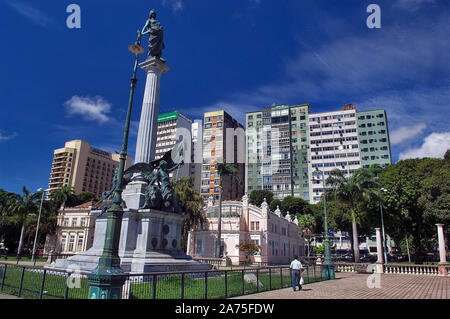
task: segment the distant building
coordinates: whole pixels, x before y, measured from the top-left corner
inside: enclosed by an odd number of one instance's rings
[[[234,265],[245,262],[245,254],[236,247],[240,242],[251,241],[262,247],[260,252],[250,258],[250,262],[269,264],[285,264],[290,262],[295,255],[304,256],[304,240],[300,233],[297,219],[292,220],[290,215],[283,216],[278,208],[274,213],[270,211],[267,203],[263,203],[261,208],[248,203],[248,196],[244,195],[242,202],[226,201],[222,202],[222,218],[221,249],[222,255]],[[208,206],[204,211],[206,219],[203,228],[199,227],[189,232],[187,253],[194,257],[214,257],[217,238],[218,218],[218,202],[214,206],[210,200]]]
[[[60,209],[58,213],[56,234],[47,238],[45,246],[45,253],[52,251],[56,254],[73,254],[87,250],[92,246],[94,237],[95,225],[95,218],[90,214],[92,207],[93,209],[94,202],[90,202],[74,207]]]
[[[100,197],[103,192],[112,189],[113,178],[115,174],[115,170],[119,165],[119,154],[114,154],[95,148],[91,147],[89,143],[81,140],[73,140],[65,143],[65,148],[55,149],[51,170],[49,184],[49,195],[63,186],[72,186],[76,195],[85,191],[91,192]],[[131,156],[127,156],[125,168],[129,167],[132,162]]]
[[[317,113],[311,113],[309,104],[302,104],[293,106],[283,105],[273,106],[259,111],[247,113],[246,118],[246,193],[255,190],[268,190],[274,193],[274,197],[280,199],[291,195],[303,198],[311,203],[320,201],[323,191],[322,171],[326,180],[332,170],[339,169],[347,176],[351,176],[355,170],[375,164],[384,167],[392,163],[386,112],[381,109],[357,112],[354,104],[344,105],[341,110]]]
[[[222,180],[222,200],[236,199],[244,194],[245,155],[245,131],[242,125],[239,123],[226,112],[222,111],[208,112],[204,114],[203,133],[203,138],[202,169],[200,193],[205,200],[208,200],[209,196],[213,196],[215,200],[219,200],[219,186]],[[242,183],[241,185],[229,176],[219,176],[217,169],[217,163],[221,163],[224,159],[229,163],[237,166]]]

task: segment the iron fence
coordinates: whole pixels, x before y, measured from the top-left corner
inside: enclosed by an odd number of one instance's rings
[[[148,273],[134,274],[127,274],[122,293],[122,299],[210,299],[227,298],[282,288],[291,287],[291,269],[287,266],[269,266],[235,269],[196,271]],[[6,293],[25,298],[40,299],[88,299],[89,295],[88,273],[73,273],[62,271],[53,271],[31,266],[22,266],[0,263],[0,292]],[[304,265],[304,284],[330,279],[323,276],[322,265]]]

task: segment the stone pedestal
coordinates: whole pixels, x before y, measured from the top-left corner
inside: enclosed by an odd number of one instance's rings
[[[448,275],[446,258],[445,241],[444,237],[443,224],[436,224],[437,228],[438,235],[439,251],[440,255],[439,270],[439,275],[442,276],[446,276]]]
[[[178,214],[149,209],[137,210],[126,208],[123,215],[119,246],[120,267],[126,273],[135,273],[207,270],[212,267],[194,260],[183,252],[180,247],[181,229],[184,217]],[[105,241],[106,225],[106,216],[97,216],[93,245],[91,249],[66,259],[60,259],[44,267],[50,270],[69,270],[90,272],[95,268],[102,253]],[[101,211],[93,211],[92,214],[98,215]]]

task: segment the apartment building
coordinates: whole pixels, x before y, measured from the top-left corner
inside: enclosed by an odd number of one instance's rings
[[[222,199],[226,200],[230,199],[234,199],[244,194],[245,152],[245,131],[242,125],[239,123],[226,112],[222,111],[208,112],[204,114],[203,132],[202,165],[200,193],[206,201],[211,195],[215,200],[219,200],[220,184],[223,188],[222,193]],[[227,163],[231,163],[237,166],[242,183],[242,185],[229,176],[219,176],[217,169],[217,163],[221,163],[225,159]]]
[[[65,147],[54,150],[54,153],[49,182],[49,194],[59,189],[63,186],[72,186],[76,195],[85,191],[91,192],[100,197],[103,192],[112,189],[115,170],[119,166],[120,158],[120,154],[114,154],[92,147],[88,142],[80,140],[72,140],[65,143]],[[125,168],[129,167],[132,162],[131,156],[127,156]]]
[[[185,153],[188,158],[185,158],[184,165],[169,174],[171,178],[176,179],[182,177],[196,177],[196,167],[192,161],[192,155],[194,151],[194,146],[192,138],[192,121],[190,118],[178,111],[175,111],[158,115],[157,138],[155,154],[155,159],[161,158],[166,152],[170,151],[180,138],[182,136],[185,141]]]
[[[275,198],[283,198],[289,195],[298,197],[309,198],[309,177],[308,173],[309,137],[308,115],[311,107],[307,104],[293,106],[283,105],[270,107],[257,112],[249,112],[246,116],[247,127],[246,134],[246,191],[259,190],[268,190],[273,192]]]
[[[341,110],[316,113],[312,113],[309,104],[291,106],[285,105],[268,107],[260,111],[246,113],[246,191],[259,190],[268,190],[273,192],[275,198],[281,199],[289,195],[303,198],[311,203],[319,202],[323,193],[323,179],[327,178],[332,170],[339,169],[347,176],[351,176],[355,170],[375,164],[384,167],[392,163],[386,112],[380,109],[357,112],[354,104],[344,105]]]

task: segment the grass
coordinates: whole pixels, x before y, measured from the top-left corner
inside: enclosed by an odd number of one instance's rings
[[[258,288],[255,282],[242,281],[242,271],[227,271],[227,293],[225,297],[225,272],[208,273],[207,283],[208,299],[222,298],[242,295],[244,290],[244,294],[248,294],[289,287],[291,286],[291,279],[289,269],[284,268],[281,277],[280,269],[272,269],[270,275],[268,269],[259,270],[258,279],[260,284]],[[0,292],[18,296],[20,283],[23,274],[22,288],[20,297],[28,299],[35,299],[39,298],[44,273],[32,268],[26,268],[8,264],[3,288]],[[181,284],[182,278],[181,273],[158,278],[156,289],[156,299],[181,299]],[[65,295],[67,277],[48,273],[46,275],[42,298],[47,299],[63,299]],[[205,299],[205,281],[204,274],[200,274],[196,277],[185,275],[184,280],[184,299]],[[130,299],[151,299],[153,295],[152,275],[145,278],[135,276],[130,286]],[[68,299],[88,299],[89,286],[87,278],[79,278],[80,288],[72,288],[68,290]],[[304,284],[321,281],[320,271],[313,272],[311,268],[304,272]],[[3,264],[0,268],[0,289],[3,276]],[[256,271],[247,269],[243,273],[256,275]]]
[[[39,298],[43,277],[43,272],[32,271],[32,268],[25,268],[23,275],[22,289],[20,297],[28,299],[35,299]],[[47,272],[43,289],[43,299],[60,299],[64,298],[66,286],[67,277],[53,274],[48,274]],[[13,295],[18,295],[19,291],[20,282],[22,275],[22,268],[8,264],[3,288],[0,292]],[[87,299],[89,287],[86,277],[79,280],[81,288],[68,289],[68,299]],[[0,286],[3,276],[3,267],[0,267]]]
[[[260,284],[258,288],[255,282],[242,281],[242,271],[229,271],[227,277],[227,294],[225,297],[225,274],[219,272],[214,276],[209,273],[206,285],[204,275],[200,278],[193,278],[186,275],[184,279],[184,298],[189,299],[205,299],[205,285],[207,288],[207,298],[212,299],[229,297],[289,287],[291,286],[291,277],[288,269],[283,269],[283,277],[281,278],[279,269],[272,270],[271,274],[266,270],[260,272],[258,278]],[[156,299],[181,299],[181,294],[182,278],[180,274],[157,280],[156,291]],[[142,277],[131,283],[130,290],[130,299],[151,299],[153,296],[153,283],[150,276],[147,281]],[[311,270],[310,274],[305,273],[304,278],[305,284],[321,281],[320,273],[315,274],[316,278]],[[256,271],[247,271],[243,274],[248,274],[253,273],[256,277]]]

